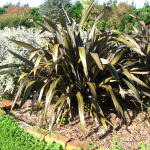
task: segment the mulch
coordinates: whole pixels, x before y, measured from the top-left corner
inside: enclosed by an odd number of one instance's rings
[[[107,108],[103,108],[105,117],[112,123],[113,127],[110,125],[108,125],[108,130],[105,129],[102,125],[98,123],[92,118],[90,116],[86,111],[85,114],[85,136],[83,133],[82,134],[80,121],[77,108],[72,108],[73,121],[69,122],[64,123],[66,124],[61,124],[58,128],[55,124],[53,130],[53,131],[61,134],[68,137],[79,140],[83,141],[88,145],[93,145],[98,148],[99,147],[106,149],[107,148],[112,148],[112,146],[116,144],[119,146],[119,142],[123,143],[123,149],[128,150],[138,150],[140,147],[139,142],[141,141],[146,142],[148,147],[150,147],[150,121],[148,115],[146,111],[143,111],[132,105],[125,111],[125,115],[127,119],[127,125],[125,124],[123,120],[119,118],[115,109],[109,108],[109,105],[104,105],[108,107]],[[15,110],[10,111],[11,114],[15,116],[19,119],[28,123],[35,126],[39,126],[45,129],[49,130],[49,120],[51,113],[52,109],[54,105],[50,106],[46,115],[46,121],[44,121],[42,127],[41,124],[41,115],[39,111],[36,115],[36,113],[34,113],[30,116],[30,110],[32,102],[30,99],[26,101],[21,110],[20,111],[17,107]],[[20,105],[20,101],[17,101],[16,105]]]

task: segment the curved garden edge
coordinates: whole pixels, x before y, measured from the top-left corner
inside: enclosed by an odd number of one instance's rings
[[[53,132],[52,133],[51,137],[50,139],[49,131],[45,129],[40,128],[35,126],[30,125],[26,123],[25,122],[18,119],[15,120],[18,122],[18,126],[22,128],[27,132],[34,135],[36,137],[41,138],[39,139],[46,141],[44,142],[48,142],[52,140],[55,142],[60,143],[64,149],[69,150],[76,149],[80,149],[78,148],[84,149],[85,147],[88,148],[88,146],[84,144],[84,142],[63,136],[60,134]],[[7,110],[10,110],[11,109],[11,105],[10,100],[7,100],[0,102],[0,114],[2,115],[6,115]]]

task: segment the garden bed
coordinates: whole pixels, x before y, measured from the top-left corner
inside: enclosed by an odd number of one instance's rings
[[[135,150],[140,149],[140,145],[141,141],[144,143],[146,142],[148,147],[150,147],[150,124],[148,116],[146,112],[146,111],[141,112],[141,107],[140,109],[131,104],[129,108],[127,109],[130,115],[130,118],[127,114],[127,111],[125,111],[125,115],[127,119],[128,125],[127,125],[123,122],[124,121],[119,119],[115,110],[109,108],[112,108],[111,103],[107,104],[101,107],[107,106],[108,107],[104,109],[103,108],[105,117],[112,123],[113,127],[109,125],[109,128],[107,132],[104,127],[100,124],[99,124],[91,118],[87,112],[85,112],[85,135],[82,134],[78,112],[77,107],[72,109],[73,120],[70,123],[70,118],[66,116],[66,117],[63,121],[59,128],[58,127],[57,129],[56,124],[53,129],[54,131],[68,137],[79,140],[83,141],[88,145],[93,145],[93,147],[100,147],[105,149],[107,148],[111,148],[116,144],[121,147],[119,143],[123,144],[123,149],[128,150],[130,149]],[[50,106],[47,114],[46,115],[46,120],[48,121],[44,121],[43,126],[40,126],[40,111],[36,116],[35,112],[31,117],[30,115],[30,111],[29,111],[32,103],[32,100],[27,100],[20,111],[17,109],[11,111],[11,114],[16,116],[17,118],[26,122],[33,125],[42,127],[43,128],[48,130],[49,128],[49,121],[50,115],[53,105]],[[16,102],[19,106],[20,102],[20,101]]]
[[[21,149],[25,150],[29,149],[40,150],[60,150],[62,149],[61,145],[52,141],[48,143],[47,143],[43,141],[38,138],[36,138],[28,133],[25,133],[23,129],[18,127],[18,123],[14,120],[14,118],[8,115],[6,116],[1,116],[0,114],[0,149],[3,150],[8,150]]]

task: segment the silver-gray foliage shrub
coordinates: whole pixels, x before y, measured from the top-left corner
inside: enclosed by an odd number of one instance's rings
[[[26,58],[28,58],[29,54],[28,52],[29,50],[14,43],[5,38],[6,37],[11,38],[11,39],[20,41],[25,42],[32,45],[33,46],[37,48],[44,44],[44,42],[42,38],[40,37],[43,36],[38,33],[41,31],[33,28],[27,29],[25,27],[11,28],[6,27],[2,30],[0,30],[0,65],[2,65],[10,63],[15,63],[20,62],[20,60],[15,58],[12,54],[11,54],[6,50],[11,50],[17,53]],[[3,92],[6,85],[11,82],[17,77],[21,74],[21,71],[16,71],[10,74],[0,75],[0,94]],[[9,92],[10,94],[13,88],[13,84],[12,87],[11,87]],[[3,71],[2,68],[0,71]]]

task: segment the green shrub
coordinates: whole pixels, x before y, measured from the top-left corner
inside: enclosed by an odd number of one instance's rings
[[[119,20],[118,21],[116,24],[116,27],[118,31],[123,31],[124,29],[124,22],[123,22]]]
[[[33,26],[33,22],[30,22],[31,16],[27,16],[20,14],[16,14],[18,15],[14,15],[9,17],[1,17],[0,20],[0,29],[3,29],[5,27],[9,27],[9,28],[13,27],[17,28],[19,26],[26,26],[28,28]]]
[[[38,12],[39,8],[35,7],[33,9],[32,7],[32,12],[31,13],[33,16],[33,20],[36,21],[41,21],[40,17]]]
[[[96,23],[97,27],[97,29],[99,29],[101,31],[105,31],[106,29],[106,21],[105,20],[101,20]]]
[[[85,22],[84,26],[83,27],[84,30],[88,32],[90,31],[94,22],[94,20],[90,20],[92,21]],[[82,34],[82,33],[81,32],[81,34]]]
[[[101,106],[106,101],[112,101],[119,116],[123,118],[126,123],[126,119],[122,107],[125,107],[126,102],[134,99],[136,101],[144,105],[141,100],[139,94],[141,90],[144,95],[149,88],[140,78],[136,73],[133,73],[136,69],[142,71],[146,69],[142,65],[144,62],[145,55],[133,37],[116,30],[104,32],[97,36],[96,37],[94,32],[95,24],[104,15],[104,11],[97,17],[88,35],[82,39],[80,35],[81,30],[86,20],[95,1],[93,0],[87,10],[82,17],[79,27],[77,29],[75,22],[71,25],[60,15],[59,15],[61,30],[47,17],[43,15],[43,19],[51,26],[51,30],[40,24],[44,31],[52,32],[53,36],[45,38],[47,44],[37,49],[26,43],[19,42],[15,40],[8,39],[19,45],[30,49],[31,55],[36,61],[29,60],[24,58],[20,55],[8,49],[9,52],[24,62],[21,69],[24,73],[20,77],[16,85],[17,91],[15,95],[13,106],[19,97],[23,95],[20,106],[20,109],[31,94],[34,94],[30,114],[32,114],[35,101],[37,101],[37,111],[41,110],[43,117],[43,121],[44,121],[47,110],[51,102],[55,100],[56,103],[51,114],[49,128],[51,133],[53,125],[59,123],[67,112],[72,120],[71,108],[76,106],[78,103],[78,108],[82,130],[85,134],[84,123],[84,108],[85,104],[89,108],[89,113],[96,121],[101,122],[106,129],[109,122],[104,115]],[[7,72],[14,71],[8,66],[0,66],[3,68],[7,68]],[[45,95],[45,106],[41,105],[41,100]],[[142,61],[138,61],[140,57]]]
[[[132,34],[133,28],[132,23],[127,23],[125,26],[125,30],[124,28],[125,33],[130,34]]]
[[[110,20],[107,20],[106,23],[106,29],[110,29],[111,28],[111,24]]]
[[[71,10],[70,16],[74,19],[75,19],[78,24],[81,20],[83,7],[81,3],[79,2],[81,1],[76,1],[76,3],[70,7],[70,12]]]
[[[137,21],[134,23],[134,27],[139,30],[139,28],[140,30],[139,25]]]

